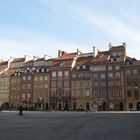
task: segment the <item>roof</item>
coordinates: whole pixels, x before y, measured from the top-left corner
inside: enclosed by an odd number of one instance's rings
[[[109,52],[108,51],[104,51],[102,52],[98,52],[97,56],[95,57],[93,57],[92,61],[93,63],[100,62],[104,62],[108,61],[109,56]]]
[[[8,65],[8,61],[2,61],[1,63],[0,61],[0,65]]]
[[[93,56],[89,56],[87,57],[79,57],[76,62],[76,65],[87,65],[91,63]]]
[[[125,47],[122,45],[118,45],[120,46],[111,46],[109,50],[112,51],[121,50],[125,50]]]
[[[51,69],[56,69],[67,68],[71,68],[71,67],[73,60],[74,59],[67,59],[63,60],[65,59],[59,60],[61,59],[57,59],[53,61],[52,64]],[[62,63],[64,64],[60,66],[60,63]]]
[[[26,61],[25,60],[25,58],[23,57],[21,58],[16,58],[10,63],[22,62]]]
[[[72,59],[77,56],[77,52],[71,53],[62,52],[62,54],[56,59]]]

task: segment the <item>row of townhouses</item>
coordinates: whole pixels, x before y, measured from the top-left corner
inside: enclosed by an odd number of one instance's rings
[[[140,61],[134,58],[127,56],[126,49],[126,44],[124,43],[118,46],[112,46],[110,42],[108,51],[100,51],[94,47],[92,52],[88,53],[83,53],[78,50],[72,53],[68,53],[64,51],[58,51],[58,57],[54,58],[51,58],[45,55],[43,58],[26,56],[22,58],[16,58],[12,57],[7,61],[0,61],[0,106],[6,105],[11,107],[16,108],[21,104],[28,109],[32,108],[42,110],[94,110],[105,111],[114,110],[118,111],[129,110],[140,110]]]

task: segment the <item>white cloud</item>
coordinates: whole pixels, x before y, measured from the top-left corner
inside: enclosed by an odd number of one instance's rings
[[[42,56],[45,54],[46,54],[52,57],[56,57],[57,55],[57,51],[59,50],[63,50],[69,52],[75,52],[77,49],[78,48],[83,50],[86,47],[84,46],[75,44],[75,43],[58,39],[56,38],[52,38],[46,35],[38,35],[34,33],[24,31],[20,30],[16,30],[16,34],[18,35],[20,32],[20,35],[19,39],[18,36],[15,36],[12,38],[0,38],[0,54],[1,58],[5,58],[7,59],[11,56],[20,57],[25,55],[26,54],[31,56],[35,55],[38,56]],[[23,40],[22,38],[23,36]],[[87,51],[86,49],[85,51]]]
[[[135,56],[140,58],[138,51],[140,50],[139,45],[140,47],[140,31],[139,31],[134,27],[132,28],[128,26],[122,21],[114,17],[110,16],[108,16],[102,13],[103,14],[98,14],[97,12],[89,10],[89,9],[84,8],[79,5],[76,5],[76,7],[72,9],[75,9],[75,13],[77,14],[90,24],[93,26],[96,26],[110,35],[114,38],[118,40],[122,40],[122,42],[126,42],[128,46],[128,55]]]

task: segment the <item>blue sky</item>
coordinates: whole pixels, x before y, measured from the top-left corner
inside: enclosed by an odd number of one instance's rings
[[[45,54],[53,57],[57,57],[57,50],[64,50],[70,52],[74,52],[78,48],[84,52],[91,52],[94,45],[100,50],[108,50],[108,44],[112,42],[112,45],[119,45],[126,41],[128,55],[140,59],[139,50],[140,52],[140,9],[139,11],[140,1],[138,0],[1,0],[0,3],[0,59],[7,59],[11,56],[19,57],[24,55],[37,56],[43,57]]]

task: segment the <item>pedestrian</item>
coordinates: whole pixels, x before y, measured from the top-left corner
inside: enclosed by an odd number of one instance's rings
[[[23,109],[22,105],[20,105],[19,110],[19,115],[23,115],[22,111]]]

